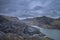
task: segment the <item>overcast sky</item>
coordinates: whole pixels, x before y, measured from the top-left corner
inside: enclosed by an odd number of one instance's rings
[[[60,16],[60,0],[0,0],[0,14],[8,15],[15,16],[43,16],[44,15],[51,16],[55,17]]]

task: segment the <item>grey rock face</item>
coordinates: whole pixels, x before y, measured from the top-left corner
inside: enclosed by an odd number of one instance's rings
[[[19,20],[15,20],[14,17],[2,16],[0,16],[0,31],[4,32],[5,33],[19,33],[23,31],[26,26],[27,28],[27,25]],[[9,21],[9,19],[10,19],[10,20]]]
[[[24,33],[27,34],[31,35],[35,34],[39,34],[41,32],[39,30],[33,27],[28,27],[24,29]]]

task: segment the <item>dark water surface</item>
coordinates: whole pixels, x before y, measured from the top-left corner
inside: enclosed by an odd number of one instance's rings
[[[54,29],[47,29],[41,28],[37,26],[32,25],[32,27],[38,28],[39,30],[47,36],[51,38],[56,40],[60,40],[60,30]]]

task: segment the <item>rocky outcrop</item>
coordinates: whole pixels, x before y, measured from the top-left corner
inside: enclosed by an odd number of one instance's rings
[[[5,33],[15,33],[19,34],[23,31],[26,26],[27,28],[27,25],[16,18],[14,17],[4,16],[0,16],[0,31],[4,32]]]
[[[41,32],[39,30],[33,27],[26,27],[23,32],[26,34],[32,35],[35,34],[39,34]]]
[[[29,26],[17,18],[17,17],[9,17],[9,16],[3,16],[3,15],[0,15],[0,40],[36,40],[39,39],[40,40],[41,39],[42,40],[42,38],[44,38],[45,35],[41,33],[39,30],[33,27]],[[35,38],[35,36],[34,36],[35,34],[39,34],[38,36],[39,36],[39,38],[37,37],[37,39]],[[48,40],[51,40],[51,39],[48,39]],[[42,38],[40,38],[41,36]],[[40,36],[39,36],[40,35]]]

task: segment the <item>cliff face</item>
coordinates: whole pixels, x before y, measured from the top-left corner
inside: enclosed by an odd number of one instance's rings
[[[56,19],[44,16],[40,17],[37,17],[29,20],[28,23],[25,21],[28,19],[24,20],[27,24],[30,24],[31,24],[39,26],[45,28],[47,28],[51,29],[49,28],[54,29],[60,29],[60,18],[58,18]]]
[[[48,39],[49,40],[53,40],[50,38],[43,37],[46,35],[43,34],[37,29],[33,27],[29,26],[20,20],[16,17],[12,17],[0,15],[0,40],[38,40],[36,39],[41,40],[45,39],[44,40]],[[36,38],[36,36],[37,36],[37,37]]]

